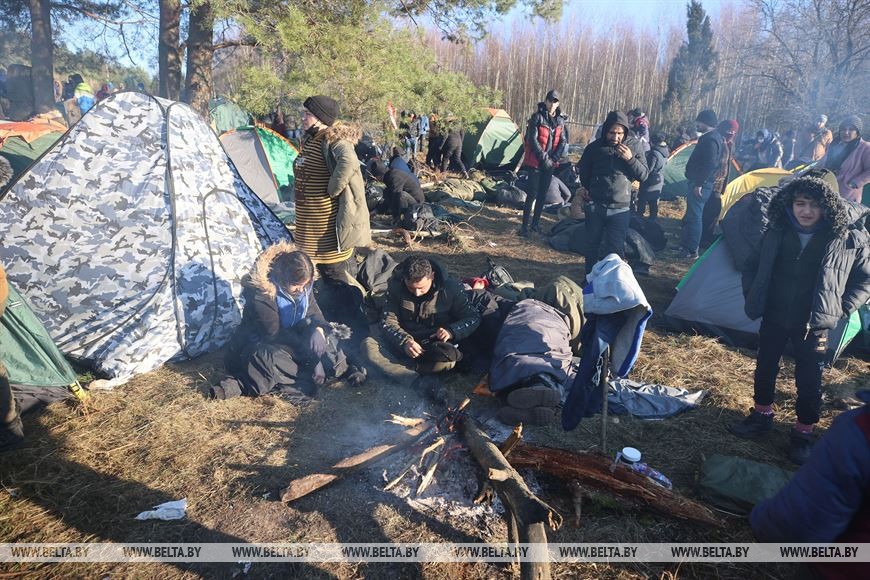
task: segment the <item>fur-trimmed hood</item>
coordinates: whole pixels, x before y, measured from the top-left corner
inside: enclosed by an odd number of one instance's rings
[[[340,121],[336,121],[332,126],[325,129],[325,139],[328,143],[332,144],[342,140],[355,144],[361,139],[363,133],[360,125],[355,123]]]
[[[792,181],[782,188],[776,196],[771,200],[768,210],[769,228],[784,228],[790,222],[786,211],[791,206],[798,191],[809,193],[811,197],[818,200],[824,211],[824,217],[837,237],[844,238],[850,228],[863,229],[868,215],[870,215],[870,208],[847,202],[823,180],[815,177],[802,177]]]
[[[270,298],[274,299],[277,295],[277,289],[274,283],[270,279],[270,275],[273,264],[278,257],[284,254],[293,252],[298,250],[294,243],[287,241],[282,241],[265,249],[257,258],[251,270],[250,274],[243,278],[242,283],[244,285],[258,290]]]

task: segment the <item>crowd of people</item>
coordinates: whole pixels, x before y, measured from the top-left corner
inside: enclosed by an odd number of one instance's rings
[[[374,157],[367,166],[359,161],[363,134],[356,125],[342,121],[338,101],[319,94],[304,100],[300,129],[301,148],[295,163],[296,241],[268,247],[258,258],[242,281],[245,303],[242,321],[226,349],[227,377],[209,392],[216,399],[280,392],[300,400],[313,396],[318,386],[339,377],[359,385],[375,367],[425,374],[450,371],[479,349],[483,318],[460,281],[435,258],[411,255],[393,269],[387,284],[378,324],[371,328],[361,317],[366,293],[350,270],[357,249],[371,244],[371,225],[363,167],[385,184],[384,209],[395,217],[425,199],[413,166],[425,151],[427,165],[468,175],[461,158],[463,135],[459,124],[434,114],[402,113],[399,131],[407,153],[395,148],[388,163]],[[870,299],[870,234],[865,226],[870,210],[860,205],[861,190],[870,180],[870,145],[860,137],[864,127],[859,116],[843,117],[835,140],[822,114],[812,129],[784,147],[775,134],[760,130],[753,146],[756,162],[765,166],[815,163],[815,169],[781,187],[768,208],[769,223],[756,257],[743,273],[747,316],[762,320],[754,381],[754,407],[744,420],[728,428],[736,437],[765,437],[773,430],[775,386],[783,354],[790,343],[796,358],[797,421],[790,433],[789,458],[797,464],[825,461],[813,449],[813,426],[819,422],[823,360],[830,329]],[[585,147],[576,167],[586,226],[585,273],[609,255],[623,257],[632,210],[655,221],[669,149],[665,133],[652,130],[645,113],[609,111],[598,135]],[[735,119],[721,120],[708,108],[696,114],[697,143],[686,165],[687,205],[681,231],[681,256],[691,260],[714,233],[740,127]],[[567,133],[558,90],[549,90],[526,123],[522,163],[531,177],[518,236],[540,233],[543,202],[556,169],[564,162]],[[551,418],[553,414],[535,412],[560,402],[547,385],[520,383],[505,391],[513,419]],[[0,364],[0,417],[6,425],[0,444],[21,441],[21,423],[5,393],[3,368]],[[80,75],[71,75],[60,96],[87,100],[92,92]],[[773,537],[786,533],[767,507],[753,520]],[[329,322],[312,289],[318,276],[330,303]],[[345,352],[349,329],[334,321],[346,322],[357,336],[354,349]],[[839,191],[833,190],[822,178],[827,170],[836,174]],[[870,470],[867,448],[859,453],[865,481]],[[865,434],[870,432],[863,414],[855,421]],[[0,315],[6,288],[0,271]],[[836,423],[837,431],[856,429],[844,420]],[[113,90],[106,84],[89,104]],[[370,337],[368,358],[360,344]]]

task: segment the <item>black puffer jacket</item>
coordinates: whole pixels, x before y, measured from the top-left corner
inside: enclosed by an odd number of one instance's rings
[[[382,324],[385,337],[396,349],[400,348],[411,338],[418,341],[429,338],[439,328],[445,328],[453,334],[452,341],[459,341],[466,338],[474,332],[480,324],[481,318],[479,313],[469,302],[467,296],[459,282],[455,279],[448,277],[445,267],[436,260],[428,257],[434,269],[434,281],[431,289],[426,295],[416,298],[407,290],[403,278],[412,256],[396,267],[388,285],[388,289]]]
[[[593,201],[603,205],[619,207],[628,207],[631,199],[631,184],[634,180],[643,182],[648,176],[649,171],[640,142],[630,134],[628,119],[620,110],[609,113],[602,127],[602,136],[587,146],[582,155],[577,167],[577,171],[582,185],[589,193]],[[628,161],[619,157],[615,146],[610,145],[607,139],[608,130],[617,123],[625,128],[626,136],[623,142],[632,151],[632,156]]]
[[[707,181],[714,178],[721,165],[721,159],[725,149],[724,137],[717,129],[713,129],[700,137],[686,164],[685,175],[690,188],[701,186]]]
[[[832,329],[837,326],[840,319],[851,314],[870,299],[870,232],[866,229],[870,218],[870,208],[843,199],[827,186],[824,200],[825,218],[832,227],[833,237],[826,246],[819,271],[807,325],[809,329]],[[790,185],[782,189],[772,201],[768,209],[770,221],[769,227],[763,238],[757,258],[753,260],[749,270],[744,273],[745,312],[750,319],[756,319],[764,315],[776,259],[786,235],[791,227],[786,211],[793,201],[795,188]]]

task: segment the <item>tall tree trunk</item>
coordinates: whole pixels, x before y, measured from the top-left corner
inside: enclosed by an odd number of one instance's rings
[[[182,67],[180,47],[180,29],[181,9],[180,0],[159,0],[160,17],[159,48],[159,87],[158,92],[159,96],[175,101],[179,99],[181,85]]]
[[[54,109],[53,59],[53,42],[50,15],[50,0],[28,0],[32,26],[31,33],[31,67],[31,81],[34,97],[34,108],[36,113],[45,113]]]
[[[214,10],[210,2],[205,2],[191,9],[187,45],[187,74],[185,86],[186,100],[194,110],[206,118],[208,114],[208,106],[212,88],[212,73]]]

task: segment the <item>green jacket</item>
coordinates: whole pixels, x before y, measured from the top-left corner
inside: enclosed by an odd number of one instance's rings
[[[331,176],[326,193],[331,197],[339,197],[339,206],[336,222],[336,229],[339,251],[354,247],[365,246],[371,243],[371,233],[368,209],[365,196],[365,186],[360,167],[360,163],[353,146],[362,136],[361,130],[358,126],[343,123],[339,121],[327,129],[323,143],[323,152]]]

